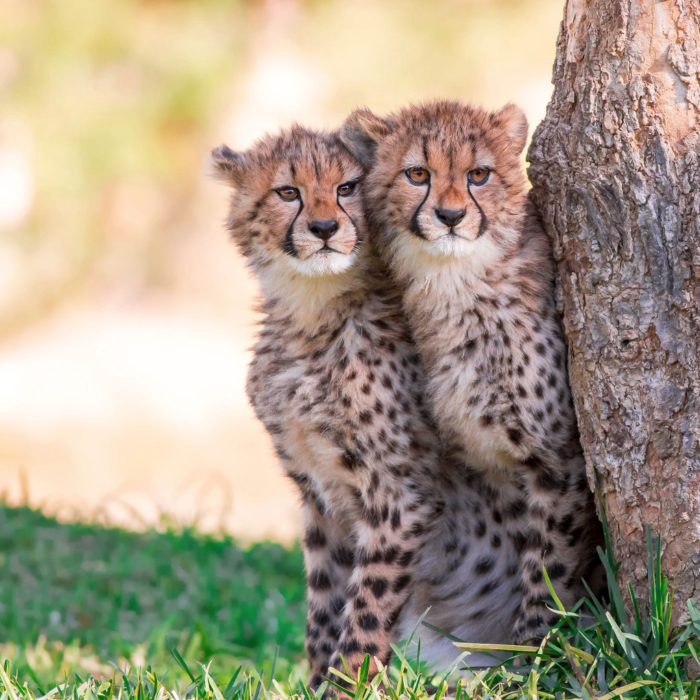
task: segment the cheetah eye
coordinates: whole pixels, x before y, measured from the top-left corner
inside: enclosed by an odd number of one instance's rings
[[[419,185],[425,184],[429,179],[429,173],[426,168],[418,167],[408,168],[405,172],[410,181],[414,184]]]
[[[348,196],[352,195],[355,191],[358,183],[354,181],[350,181],[340,185],[337,189],[338,195],[343,196]]]
[[[290,187],[283,187],[276,190],[279,196],[283,199],[287,201],[293,201],[299,197],[299,191],[297,188],[289,186]]]
[[[490,174],[490,169],[480,167],[469,171],[468,176],[469,183],[479,186],[484,185],[488,181]]]

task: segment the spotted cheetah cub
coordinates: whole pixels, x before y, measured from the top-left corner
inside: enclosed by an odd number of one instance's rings
[[[304,548],[308,590],[308,620],[306,641],[313,686],[319,686],[330,665],[339,669],[341,652],[354,673],[367,653],[387,664],[408,597],[414,589],[423,542],[434,533],[445,505],[437,487],[439,462],[437,438],[421,399],[424,379],[398,297],[372,248],[363,243],[364,219],[359,191],[362,169],[335,134],[311,132],[298,127],[264,139],[242,154],[221,146],[212,152],[217,175],[235,189],[227,227],[262,285],[264,319],[247,380],[247,393],[257,415],[270,434],[284,469],[300,489],[305,522]]]
[[[521,573],[524,596],[512,635],[519,640],[540,635],[554,620],[545,605],[548,593],[542,572],[543,558],[558,595],[570,606],[584,593],[581,577],[591,578],[597,565],[596,547],[601,533],[587,479],[566,373],[566,347],[553,297],[553,267],[549,242],[527,198],[526,182],[519,160],[527,135],[527,122],[521,110],[511,104],[495,114],[455,102],[438,102],[411,107],[382,119],[365,110],[355,111],[342,129],[343,140],[368,169],[366,196],[371,228],[402,291],[404,307],[425,366],[430,400],[443,435],[461,447],[469,461],[481,469],[502,492],[517,490],[518,479],[524,484],[527,515],[511,524],[511,538],[521,549]]]

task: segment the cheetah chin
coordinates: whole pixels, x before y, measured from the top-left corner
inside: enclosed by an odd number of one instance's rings
[[[449,234],[434,240],[422,240],[420,241],[424,250],[431,255],[437,257],[464,257],[468,255],[473,251],[476,241],[466,239],[456,234]]]
[[[290,257],[289,259],[294,269],[299,273],[305,276],[314,277],[336,275],[344,272],[351,268],[357,260],[357,256],[355,252],[348,254],[342,253],[328,249],[321,249],[308,258],[302,259]]]

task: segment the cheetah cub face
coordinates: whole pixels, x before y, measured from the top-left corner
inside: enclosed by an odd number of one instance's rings
[[[276,136],[266,136],[246,152],[235,152],[223,144],[212,152],[215,175],[234,187],[235,194],[232,200],[228,225],[233,237],[255,271],[263,280],[272,278],[278,280],[299,277],[318,278],[341,273],[353,266],[364,223],[361,203],[357,187],[362,175],[361,167],[335,135],[313,133],[298,126]]]
[[[380,118],[366,110],[357,110],[345,122],[341,133],[345,143],[367,167],[372,166],[367,185],[369,210],[395,263],[424,268],[434,258],[433,264],[441,264],[456,258],[485,266],[502,255],[502,251],[515,243],[525,195],[525,182],[519,159],[527,134],[527,122],[521,110],[511,104],[495,114],[454,102],[441,101],[407,108],[386,118]]]

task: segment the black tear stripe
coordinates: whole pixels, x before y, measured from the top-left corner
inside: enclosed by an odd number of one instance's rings
[[[299,257],[293,243],[292,239],[294,226],[299,216],[304,208],[304,203],[300,196],[299,200],[300,204],[299,208],[288,229],[283,244],[283,251],[293,257]]]
[[[353,251],[355,251],[363,241],[362,236],[354,220],[340,203],[340,196],[337,192],[336,199],[337,204],[340,209],[347,217],[350,221],[355,231],[356,237],[356,242],[353,247]],[[361,179],[351,181],[356,183],[356,185],[360,183]]]
[[[414,212],[410,222],[409,229],[413,234],[425,240],[428,240],[421,230],[418,221],[418,216],[430,193],[431,187],[430,178],[427,183],[427,189],[426,194],[420,204]],[[427,170],[429,165],[427,140],[427,136],[423,136],[422,143],[422,148],[426,166]]]
[[[467,186],[469,195],[475,205],[480,213],[481,219],[478,233],[477,238],[481,237],[485,232],[488,226],[488,220],[481,207],[474,197],[469,184]]]
[[[415,211],[411,219],[409,227],[410,231],[415,235],[425,240],[428,240],[421,230],[418,221],[418,216],[430,193],[431,187],[430,181],[428,181],[426,194],[420,204]]]

